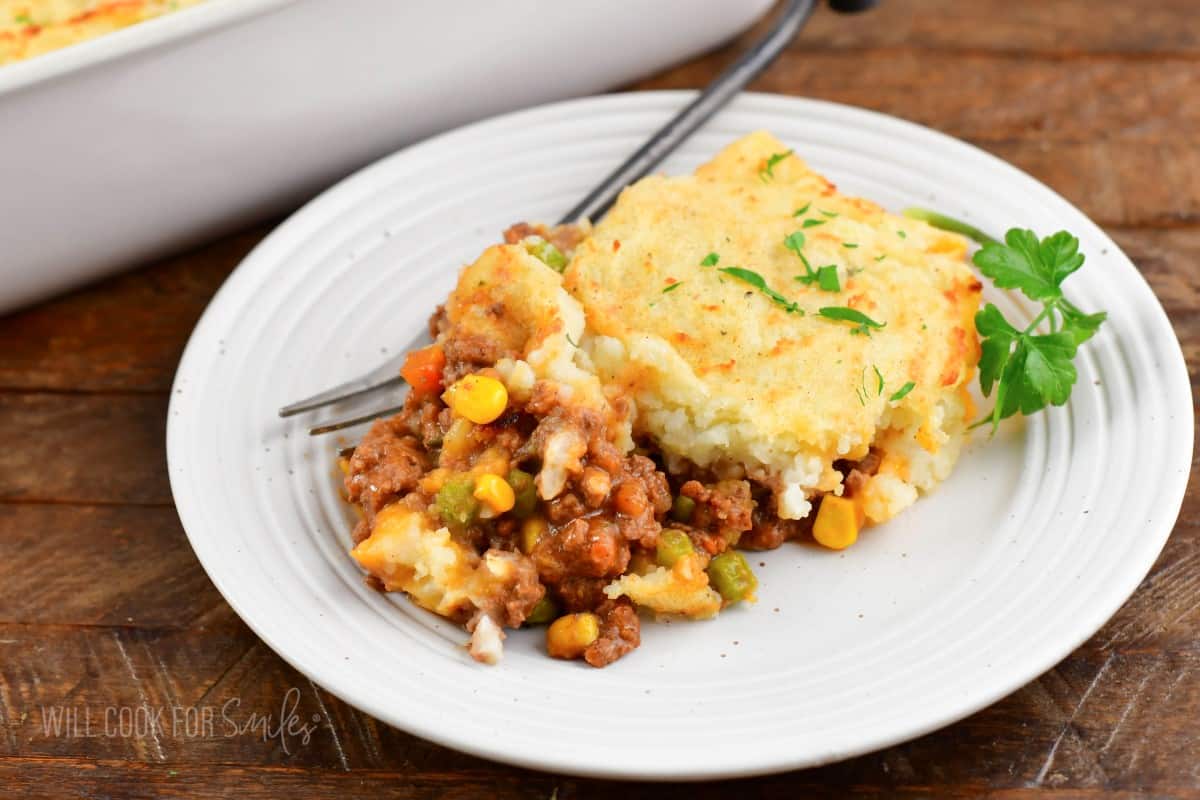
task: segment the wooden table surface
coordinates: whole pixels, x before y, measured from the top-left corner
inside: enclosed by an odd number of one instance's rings
[[[213,588],[190,549],[172,504],[164,457],[165,415],[173,372],[191,328],[218,286],[269,227],[264,225],[0,320],[0,778],[0,797],[100,797],[218,796],[315,798],[334,796],[597,798],[850,795],[906,796],[996,794],[1031,796],[1051,789],[1070,797],[1196,794],[1200,785],[1200,497],[1192,486],[1173,535],[1151,573],[1114,620],[1056,668],[987,710],[916,741],[829,767],[708,787],[619,785],[524,771],[464,756],[392,729],[349,707],[295,672],[249,631]],[[975,143],[1047,182],[1101,224],[1131,256],[1165,304],[1195,377],[1200,358],[1200,13],[1195,0],[1143,3],[1089,0],[887,0],[874,13],[846,19],[820,10],[797,42],[753,88],[840,101],[908,118]],[[696,87],[712,78],[739,51],[736,44],[639,84],[635,88]],[[253,723],[290,715],[312,729],[282,737]],[[221,721],[222,708],[243,727],[234,731]],[[153,721],[137,708],[163,712]]]

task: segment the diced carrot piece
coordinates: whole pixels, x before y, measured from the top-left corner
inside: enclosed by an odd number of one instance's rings
[[[410,352],[400,372],[401,376],[409,383],[415,393],[420,394],[428,394],[440,392],[442,388],[442,373],[445,366],[445,356],[440,346],[436,345],[431,346]]]

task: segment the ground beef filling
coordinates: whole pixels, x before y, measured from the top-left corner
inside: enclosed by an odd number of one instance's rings
[[[721,480],[699,468],[669,475],[654,458],[653,446],[645,445],[628,456],[620,451],[597,413],[564,401],[555,385],[539,381],[525,402],[512,399],[501,417],[488,424],[471,424],[454,416],[436,392],[410,393],[399,415],[375,422],[345,463],[347,497],[362,508],[362,520],[354,533],[356,543],[370,535],[375,515],[392,502],[427,515],[435,526],[448,528],[454,540],[472,549],[499,577],[472,596],[475,611],[465,621],[471,631],[481,624],[520,628],[534,614],[539,624],[560,613],[596,614],[599,635],[580,654],[591,666],[604,666],[636,648],[640,641],[638,613],[627,599],[611,600],[602,590],[636,563],[652,563],[663,525],[686,532],[697,549],[714,556],[736,546],[745,549],[772,549],[808,533],[811,521],[780,520],[774,512],[769,489],[746,480]],[[514,469],[537,483],[511,511],[489,516],[484,512],[447,516],[442,489],[456,480],[487,473],[512,478]],[[454,337],[440,308],[429,325],[440,336],[445,356],[443,386],[469,373],[490,374],[498,354],[488,343]],[[879,458],[873,453],[861,462],[841,464],[847,492],[852,493],[878,468]],[[570,443],[579,457],[569,470],[542,470],[544,457],[555,441]]]

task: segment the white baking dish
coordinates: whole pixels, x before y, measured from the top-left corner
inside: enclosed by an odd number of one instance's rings
[[[432,132],[502,111],[610,88],[714,46],[746,28],[771,5],[771,0],[506,0],[502,3],[441,0],[213,0],[195,7],[0,69],[0,313],[102,274],[185,246],[296,203],[326,184],[380,155]]]

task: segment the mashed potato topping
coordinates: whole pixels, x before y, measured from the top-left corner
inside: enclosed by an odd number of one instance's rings
[[[880,483],[868,492],[867,516],[878,523],[915,500],[915,488],[930,489],[952,466],[965,425],[965,391],[979,354],[973,321],[981,287],[966,263],[966,239],[889,213],[869,201],[845,196],[793,154],[779,160],[767,176],[765,162],[788,148],[767,133],[755,133],[731,145],[690,177],[649,176],[625,191],[614,208],[579,247],[567,274],[567,288],[585,307],[593,334],[588,353],[604,380],[621,386],[637,401],[639,430],[649,434],[668,454],[705,467],[738,470],[775,482],[780,517],[806,517],[814,491],[840,493],[843,478],[833,462],[862,460],[873,444],[889,445]],[[806,268],[784,239],[798,230],[805,235],[804,255],[812,267],[835,265],[841,290],[833,293],[795,280]],[[804,311],[791,313],[764,293],[718,270],[735,265],[755,272]],[[854,326],[819,316],[818,309],[829,306],[856,308],[886,327],[854,335]],[[715,265],[701,266],[710,252],[719,259]]]

